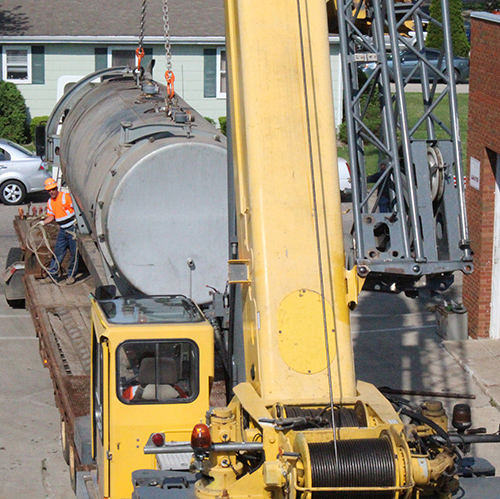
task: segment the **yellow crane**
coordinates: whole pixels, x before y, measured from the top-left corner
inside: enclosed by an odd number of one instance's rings
[[[447,432],[448,421],[440,403],[423,405],[418,414],[405,407],[395,408],[374,385],[356,380],[348,310],[355,306],[363,281],[355,267],[346,270],[341,216],[328,37],[328,16],[324,0],[283,0],[259,3],[250,0],[226,0],[226,38],[229,74],[229,108],[239,256],[229,263],[229,283],[240,288],[242,307],[241,356],[236,355],[240,383],[233,388],[234,397],[226,408],[214,408],[207,414],[207,423],[195,426],[191,443],[200,475],[194,489],[197,499],[234,498],[292,498],[361,497],[406,498],[435,494],[449,498],[458,485],[456,474],[457,451]],[[168,450],[148,444],[146,453],[179,452],[187,447]],[[144,481],[135,480],[136,494],[139,498]],[[403,421],[402,415],[410,416],[411,423]]]
[[[201,460],[202,478],[196,485],[196,498],[233,497],[320,497],[345,491],[363,493],[363,497],[409,497],[415,489],[438,488],[444,492],[453,480],[454,453],[444,445],[427,454],[410,447],[413,432],[422,430],[406,427],[388,400],[369,383],[356,382],[348,310],[356,301],[361,285],[355,269],[349,272],[345,268],[339,193],[326,8],[323,0],[286,0],[258,3],[242,0],[227,0],[227,49],[230,72],[230,109],[237,206],[239,261],[232,264],[245,267],[241,288],[243,307],[243,333],[245,348],[245,381],[234,388],[235,397],[226,410],[213,409],[210,418],[211,442],[261,442],[262,450],[240,460],[237,452],[214,451]],[[317,428],[303,423],[307,418],[330,419],[331,424]]]

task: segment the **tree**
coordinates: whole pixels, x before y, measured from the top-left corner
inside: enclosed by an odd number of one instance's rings
[[[24,98],[16,86],[16,85],[10,82],[0,81],[0,137],[11,140],[18,143],[24,144],[26,137],[26,131],[27,115],[25,102]]]
[[[360,99],[360,108],[365,111],[363,122],[376,136],[380,136],[381,132],[381,117],[379,89],[377,85],[371,96],[367,107],[366,103],[368,98],[367,92],[363,94]],[[347,128],[345,118],[345,111],[343,121],[339,126],[337,138],[343,143],[347,143]],[[365,73],[361,71],[358,71],[358,84],[360,89],[366,83],[367,77]]]
[[[449,0],[449,5],[451,32],[453,52],[456,56],[468,57],[470,49],[469,43],[467,39],[462,13],[462,0]],[[426,46],[432,48],[441,49],[443,42],[443,32],[441,28],[429,22]],[[430,16],[438,21],[442,22],[441,0],[431,0],[430,9]]]
[[[218,118],[219,122],[220,128],[222,134],[226,136],[227,134],[227,118],[226,116],[222,116]]]

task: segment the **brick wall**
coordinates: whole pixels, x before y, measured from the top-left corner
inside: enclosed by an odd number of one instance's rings
[[[468,132],[467,171],[470,177],[470,157],[480,160],[480,191],[470,187],[470,178],[467,181],[466,198],[470,237],[474,260],[475,270],[472,275],[464,277],[463,299],[469,315],[469,335],[474,338],[489,337],[493,240],[496,154],[500,154],[500,16],[480,13],[471,18],[471,45]]]

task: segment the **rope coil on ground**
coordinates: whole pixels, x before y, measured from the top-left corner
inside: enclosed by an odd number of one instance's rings
[[[52,256],[56,264],[55,273],[57,274],[60,270],[60,266],[52,249],[44,226],[36,225],[32,225],[29,229],[26,236],[26,246],[35,256],[40,266],[47,274],[54,284],[61,286],[60,282],[57,282],[49,271],[49,269],[42,261],[39,252],[40,248],[45,245],[46,248]],[[35,234],[37,230],[42,236],[40,241],[36,241]]]

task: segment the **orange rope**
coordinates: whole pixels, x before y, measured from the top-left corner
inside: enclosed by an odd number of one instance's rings
[[[165,71],[165,76],[167,84],[167,94],[169,99],[173,98],[174,94],[174,84],[175,78],[174,73],[170,70]]]
[[[144,49],[142,47],[138,47],[135,52],[136,55],[138,59],[137,68],[139,71],[141,68],[141,63],[143,56],[144,58],[145,53]]]

